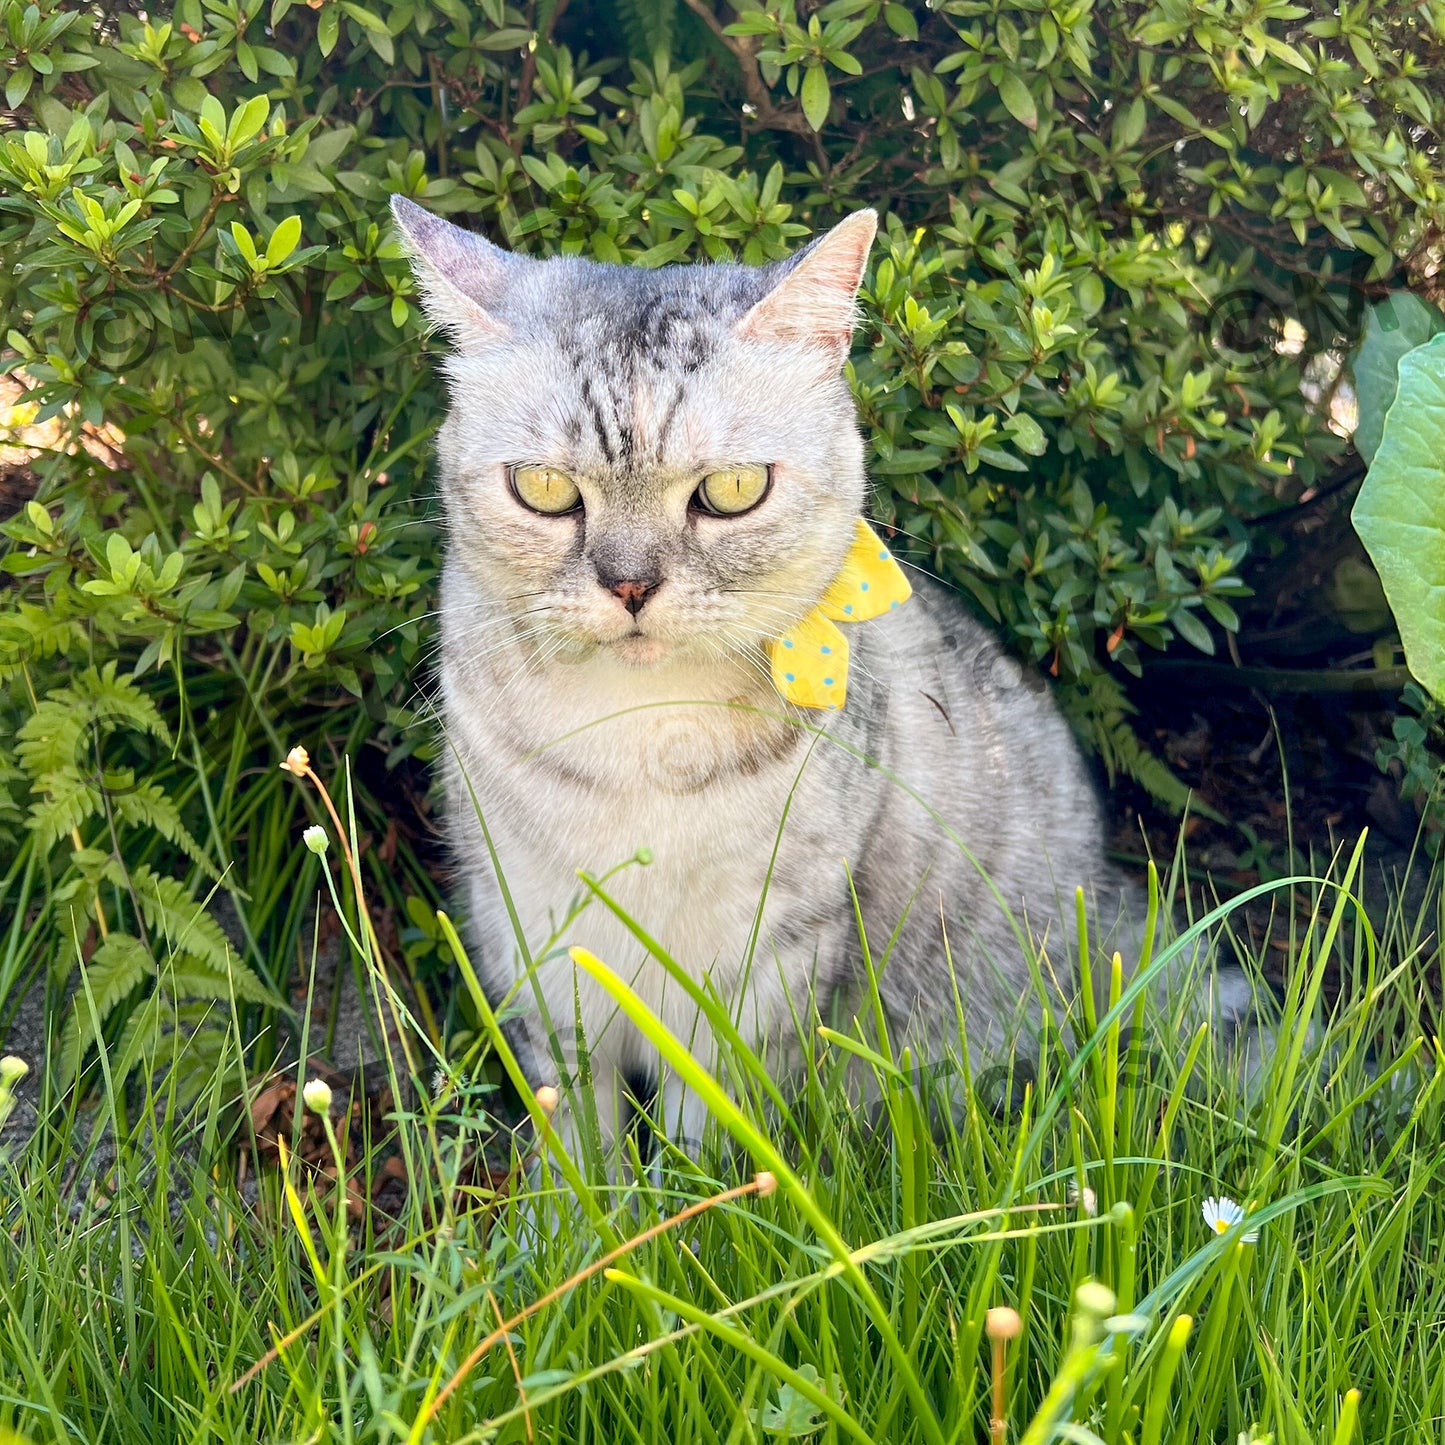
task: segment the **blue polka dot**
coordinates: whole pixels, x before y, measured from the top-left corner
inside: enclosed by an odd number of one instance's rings
[[[847,605],[843,608],[846,615],[850,615],[853,613],[854,609],[852,605]]]
[[[792,649],[794,645],[793,641],[785,638],[783,644],[786,649]]]
[[[834,681],[832,677],[825,677],[823,680],[825,686],[832,686]]]
[[[793,673],[786,673],[785,678],[787,682],[791,683],[795,681],[795,677]]]
[[[865,592],[869,590],[869,583],[864,582],[860,584],[861,586],[861,590]]]
[[[831,647],[824,645],[820,648],[822,655],[830,655],[832,651]]]
[[[879,556],[879,560],[887,560],[889,556],[889,552],[885,549],[880,551]]]
[[[896,599],[890,602],[890,610],[895,609],[899,606],[899,602]]]

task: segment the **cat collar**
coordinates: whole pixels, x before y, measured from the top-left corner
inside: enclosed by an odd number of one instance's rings
[[[769,643],[772,679],[779,693],[787,701],[805,709],[838,710],[845,704],[849,654],[848,640],[835,623],[867,621],[898,607],[912,595],[908,579],[884,542],[861,517],[856,522],[854,539],[839,571],[817,605],[793,627]]]

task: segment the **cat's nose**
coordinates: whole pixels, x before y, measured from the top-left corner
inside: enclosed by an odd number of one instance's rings
[[[637,616],[649,597],[657,591],[661,584],[660,580],[621,579],[617,580],[605,579],[604,584],[613,595],[617,596],[632,615]]]

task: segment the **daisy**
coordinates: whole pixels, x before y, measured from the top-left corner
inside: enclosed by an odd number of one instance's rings
[[[1204,1199],[1202,1210],[1205,1223],[1216,1234],[1223,1235],[1245,1218],[1245,1211],[1237,1202],[1226,1197],[1211,1197]],[[1242,1238],[1245,1243],[1255,1243],[1259,1237],[1259,1230],[1245,1231]]]

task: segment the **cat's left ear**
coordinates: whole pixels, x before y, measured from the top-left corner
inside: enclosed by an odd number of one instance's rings
[[[847,353],[856,321],[855,300],[877,228],[877,213],[866,208],[852,214],[801,251],[786,266],[779,281],[738,323],[738,335],[746,339],[804,345],[835,355],[840,366]]]
[[[494,311],[519,267],[530,264],[528,260],[503,251],[475,233],[461,229],[399,195],[393,195],[391,207],[396,226],[410,255],[426,313],[432,322],[450,333],[459,350],[468,351],[508,336],[508,329]]]

